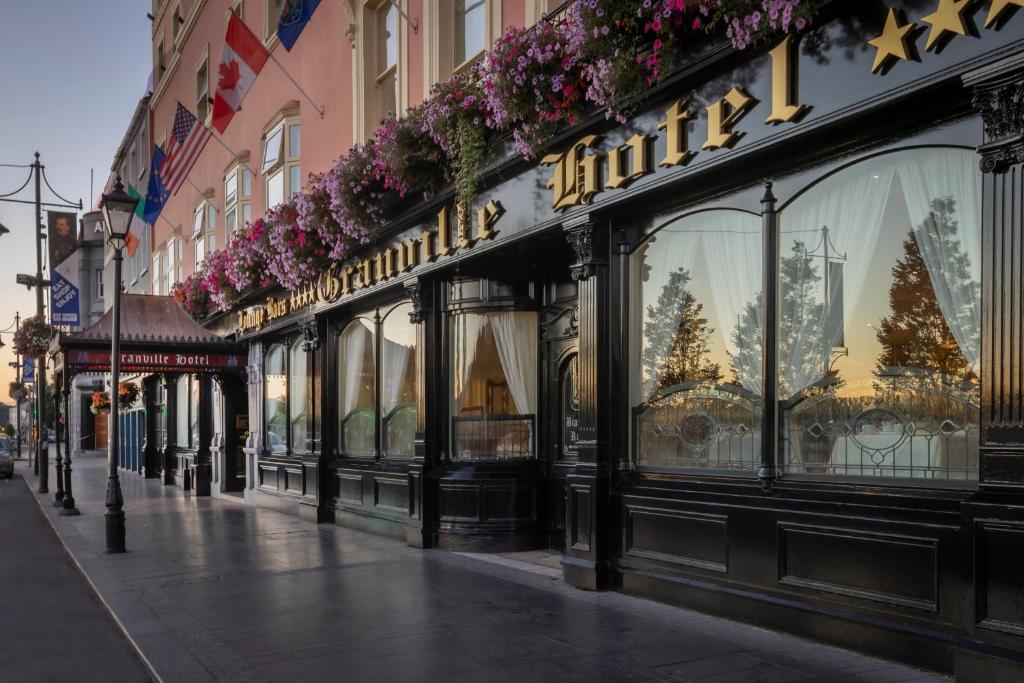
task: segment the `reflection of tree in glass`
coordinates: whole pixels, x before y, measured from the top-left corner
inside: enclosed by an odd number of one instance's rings
[[[701,316],[703,305],[685,288],[691,277],[684,267],[671,272],[658,298],[656,305],[648,305],[644,333],[647,344],[642,357],[644,377],[657,378],[652,388],[653,393],[660,392],[669,387],[686,382],[716,382],[721,379],[720,365],[709,360],[709,339],[715,330],[707,325],[708,319]]]
[[[808,255],[804,241],[793,241],[790,256],[781,259],[779,266],[779,288],[778,361],[780,396],[788,397],[823,377],[832,346],[832,340],[827,338],[826,306],[818,300],[822,280],[816,260],[821,258]],[[738,320],[731,337],[736,350],[731,362],[734,383],[742,384],[741,378],[761,378],[762,320],[762,294],[758,293],[754,300],[746,304]],[[829,371],[828,375],[834,378],[836,371]]]
[[[892,269],[893,280],[889,290],[891,314],[881,320],[876,335],[882,349],[876,363],[879,373],[892,366],[926,369],[961,379],[971,379],[974,375],[971,365],[963,353],[940,307],[926,263],[921,253],[915,231],[911,231],[903,243],[904,253]],[[972,277],[969,256],[962,249],[958,234],[958,223],[954,218],[956,201],[950,197],[933,199],[929,217],[916,229],[917,233],[926,232],[920,237],[935,245],[934,252],[941,255],[943,278],[951,293],[952,301],[974,301],[978,296],[979,284]],[[957,326],[973,337],[975,344],[978,332],[968,319]],[[970,317],[971,312],[958,306],[955,314]]]

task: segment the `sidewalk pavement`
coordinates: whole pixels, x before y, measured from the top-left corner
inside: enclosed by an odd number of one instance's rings
[[[408,548],[403,543],[216,498],[198,498],[131,473],[121,476],[127,519],[127,554],[104,554],[105,460],[87,455],[74,461],[74,491],[81,517],[58,517],[45,495],[42,507],[78,564],[151,666],[164,681],[244,680],[249,681],[611,681],[630,680],[782,683],[788,681],[939,681],[942,677],[844,650],[614,592],[593,593],[566,587],[557,570],[504,559]]]
[[[21,478],[32,471],[19,463],[19,471],[11,481],[0,481],[0,681],[64,681],[72,678],[83,681],[134,682],[148,680],[146,670],[122,632],[72,562]]]

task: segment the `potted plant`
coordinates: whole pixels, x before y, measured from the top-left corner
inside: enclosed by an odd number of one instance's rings
[[[41,358],[46,355],[53,332],[53,327],[46,322],[43,316],[37,315],[24,320],[13,338],[13,344],[16,353],[29,358]]]
[[[90,410],[94,415],[105,414],[109,412],[111,408],[111,400],[110,393],[105,391],[100,392],[94,392],[91,397]]]
[[[118,388],[118,402],[120,410],[127,410],[134,406],[138,399],[140,391],[138,385],[130,382],[121,382]]]

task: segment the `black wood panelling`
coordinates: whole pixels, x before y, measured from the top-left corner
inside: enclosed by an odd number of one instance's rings
[[[780,523],[778,536],[779,582],[787,585],[818,590],[856,598],[934,612],[938,610],[938,539],[896,534]]]
[[[976,526],[977,552],[977,617],[980,626],[1019,635],[1024,635],[1024,522],[977,521]]]
[[[728,569],[728,552],[727,519],[725,515],[707,514],[657,508],[644,507],[627,504],[624,546],[626,555],[726,573]]]

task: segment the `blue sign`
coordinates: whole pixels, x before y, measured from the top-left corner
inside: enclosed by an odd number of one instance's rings
[[[56,269],[51,269],[51,320],[54,325],[80,326],[80,321],[79,303],[80,297],[79,289]]]
[[[23,365],[22,378],[23,382],[35,382],[35,366],[34,359],[28,358],[24,358]]]

